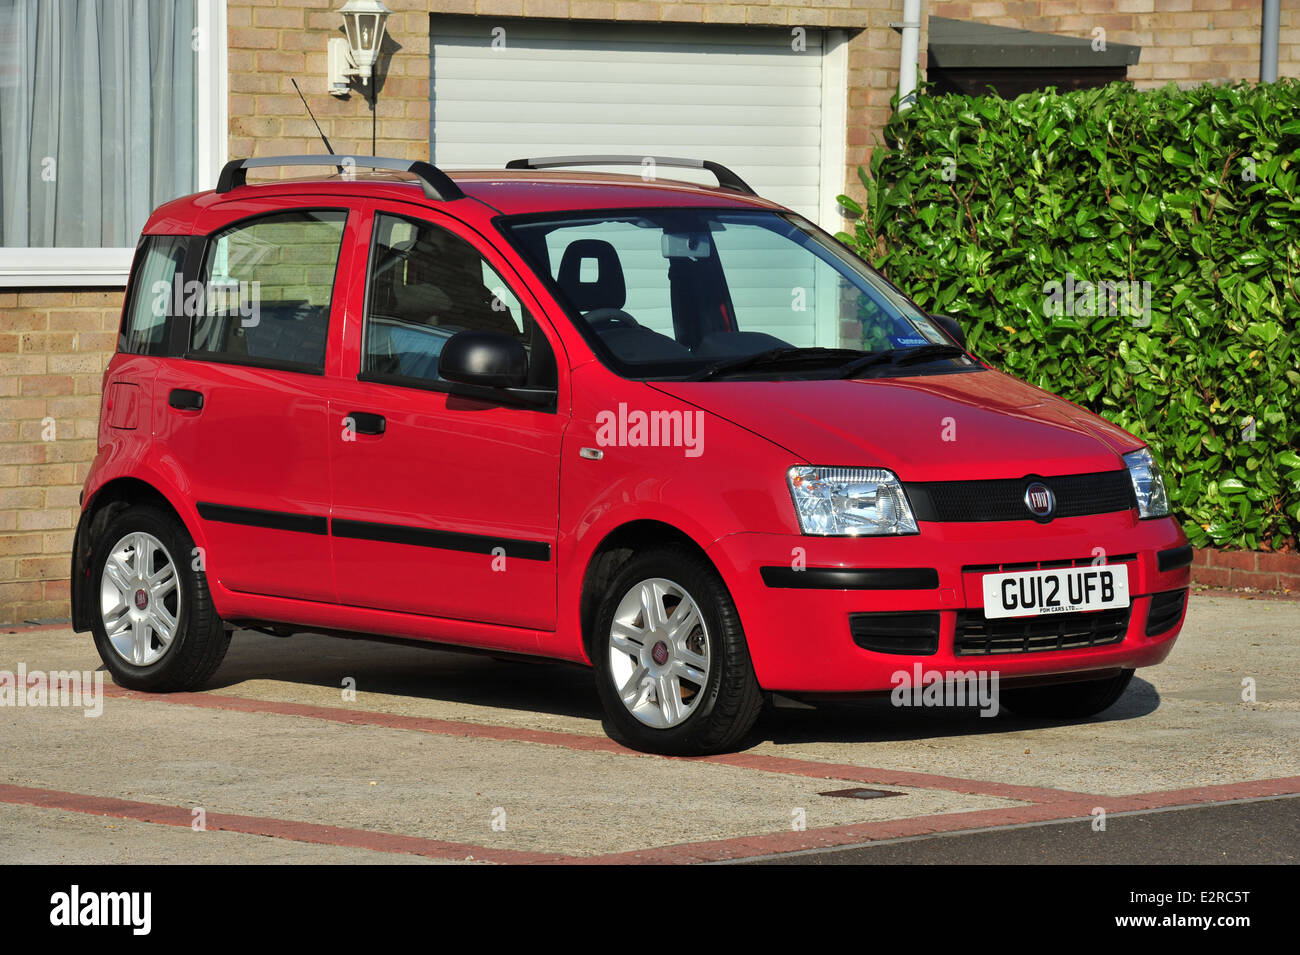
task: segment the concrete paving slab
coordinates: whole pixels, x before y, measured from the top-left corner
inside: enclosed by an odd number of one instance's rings
[[[273,865],[418,864],[475,864],[336,846],[313,844],[232,832],[200,831],[109,817],[70,813],[36,807],[7,805],[0,812],[0,864],[151,865],[186,864],[234,865],[239,864]]]
[[[754,772],[719,765],[428,734],[307,719],[196,708],[169,702],[107,699],[102,716],[86,719],[79,710],[22,708],[5,712],[3,783],[226,812],[319,823],[505,849],[576,853],[598,853],[786,830],[799,818],[810,828],[916,815],[1010,806],[1016,801],[916,789],[901,797],[866,801],[821,797],[816,793],[840,787],[804,777]]]
[[[240,632],[210,690],[187,703],[182,699],[116,693],[104,701],[104,714],[91,720],[81,710],[0,708],[0,783],[399,835],[501,851],[587,855],[634,852],[710,840],[732,840],[740,854],[761,855],[763,845],[788,844],[796,819],[810,830],[880,832],[885,820],[921,822],[943,814],[972,813],[972,819],[1010,818],[1036,800],[1087,813],[1088,799],[1044,790],[1072,790],[1118,801],[1126,794],[1300,776],[1300,603],[1193,595],[1183,636],[1165,665],[1142,671],[1123,698],[1100,719],[1061,724],[1004,717],[982,718],[974,711],[895,709],[886,701],[766,713],[744,753],[704,762],[642,756],[614,748],[605,737],[589,672],[568,665],[517,663],[421,648],[304,635],[286,640]],[[0,805],[0,861],[73,860],[78,852],[111,861],[164,861],[162,856],[199,845],[203,862],[239,855],[275,860],[393,861],[391,854],[231,832],[194,834],[186,829],[123,819],[115,823],[65,810]],[[92,670],[101,666],[90,638],[63,628],[0,634],[0,670]],[[903,781],[887,787],[905,795],[881,800],[833,799],[816,794],[851,786],[817,776]],[[344,678],[356,680],[356,699],[344,699]],[[505,810],[505,831],[495,831],[493,810]],[[1031,807],[1036,818],[1051,818],[1050,807]],[[1254,685],[1253,702],[1242,700],[1243,684]],[[960,826],[960,816],[942,816],[942,826]]]

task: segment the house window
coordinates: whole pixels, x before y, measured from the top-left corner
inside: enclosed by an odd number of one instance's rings
[[[0,0],[0,285],[124,285],[134,247],[149,213],[161,203],[211,185],[224,154],[225,33],[223,0],[143,0],[107,4],[93,0]]]

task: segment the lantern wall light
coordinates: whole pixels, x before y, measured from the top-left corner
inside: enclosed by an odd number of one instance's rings
[[[391,11],[379,0],[348,0],[339,12],[343,16],[346,39],[338,37],[329,40],[327,50],[328,91],[335,96],[348,96],[351,78],[359,78],[363,86],[368,86],[385,34],[386,21]]]

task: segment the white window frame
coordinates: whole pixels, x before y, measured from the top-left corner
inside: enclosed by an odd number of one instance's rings
[[[846,30],[826,29],[823,34],[822,89],[822,130],[820,184],[822,195],[818,226],[832,235],[845,230],[845,214],[836,198],[845,191],[847,147],[848,83],[848,43]]]
[[[197,95],[196,166],[197,190],[213,188],[228,152],[228,88],[226,0],[197,0],[197,25],[200,43],[197,53],[196,84]],[[10,247],[0,249],[0,287],[126,287],[135,247],[119,248]]]

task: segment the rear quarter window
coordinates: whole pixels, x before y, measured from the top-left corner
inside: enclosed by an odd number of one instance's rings
[[[141,355],[159,355],[167,353],[177,289],[182,286],[182,271],[186,249],[191,239],[187,236],[144,236],[138,249],[118,341],[118,352]]]

